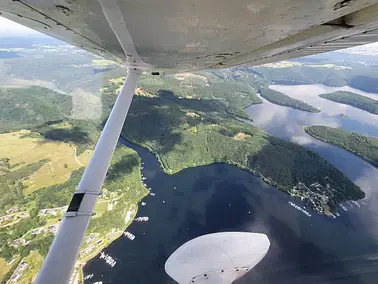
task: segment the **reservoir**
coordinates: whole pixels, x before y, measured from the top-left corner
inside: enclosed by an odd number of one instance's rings
[[[326,92],[321,85],[295,86],[284,86],[274,85],[273,88],[323,110],[319,113],[309,113],[271,104],[265,100],[263,104],[250,106],[245,110],[254,119],[253,124],[263,128],[272,135],[295,142],[316,151],[344,173],[367,193],[367,198],[356,203],[347,202],[343,205],[347,211],[341,210],[337,219],[319,214],[304,206],[299,199],[292,198],[283,192],[271,187],[252,175],[233,166],[222,164],[214,164],[207,166],[186,169],[174,175],[168,175],[163,172],[155,156],[145,149],[121,139],[124,145],[137,151],[144,163],[142,173],[146,178],[145,182],[155,195],[150,195],[142,200],[147,204],[139,206],[137,217],[148,216],[148,222],[133,222],[127,230],[135,236],[134,241],[122,236],[103,251],[111,256],[118,262],[113,268],[109,266],[97,256],[84,267],[84,275],[94,273],[94,277],[84,283],[100,281],[104,283],[175,283],[164,272],[164,262],[174,250],[190,239],[208,233],[224,231],[247,231],[267,234],[271,242],[271,248],[262,262],[236,283],[375,283],[378,275],[378,196],[377,192],[378,180],[378,171],[368,163],[348,152],[312,138],[304,132],[302,126],[319,124],[342,128],[378,137],[378,130],[373,119],[361,111],[354,108],[329,101],[323,102],[318,100],[317,94]],[[296,205],[308,212],[311,217],[295,207]],[[348,117],[340,116],[341,112]]]

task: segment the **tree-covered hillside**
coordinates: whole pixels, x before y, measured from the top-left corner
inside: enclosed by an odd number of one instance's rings
[[[257,95],[257,90],[258,82],[260,82],[261,78],[248,77],[248,80],[239,80],[232,77],[233,72],[227,70],[223,71],[210,70],[212,71],[204,71],[193,74],[191,73],[178,74],[173,76],[167,76],[162,79],[158,77],[146,76],[142,75],[139,81],[139,86],[149,93],[154,94],[160,91],[166,91],[173,92],[177,98],[200,99],[207,100],[207,103],[217,104],[217,108],[221,108],[230,113],[246,119],[250,119],[243,109],[252,104],[262,103],[262,101]]]
[[[325,126],[315,125],[317,126],[310,126],[305,128],[305,131],[310,135],[325,142],[330,143],[336,145],[357,155],[364,159],[376,167],[378,167],[378,139],[373,137],[364,136],[354,132],[349,132],[342,129],[333,128]]]
[[[47,122],[69,117],[72,109],[72,97],[41,87],[33,86],[34,87],[22,88],[0,88],[0,133],[9,132],[15,130],[37,126]]]
[[[338,91],[336,92],[323,94],[319,95],[320,97],[336,102],[349,105],[369,112],[373,114],[378,114],[378,101],[371,99],[371,98],[356,94],[351,92],[343,91]]]

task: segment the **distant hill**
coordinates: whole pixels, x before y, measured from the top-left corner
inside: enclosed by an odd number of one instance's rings
[[[30,49],[34,47],[36,45],[52,45],[56,46],[61,45],[67,45],[67,44],[54,38],[41,34],[40,35],[26,36],[15,35],[13,36],[9,35],[0,37],[0,46],[3,48],[23,48]]]
[[[2,66],[0,80],[0,85],[7,85],[9,81],[17,82],[17,80],[36,81],[42,82],[55,86],[51,89],[58,89],[68,93],[79,88],[87,92],[95,93],[110,79],[124,74],[124,68],[121,68],[116,65],[103,65],[105,62],[98,57],[82,50],[46,36],[31,37],[0,37],[0,45],[3,50],[0,53],[0,59],[2,59]]]
[[[262,66],[253,69],[262,74],[269,82],[279,84],[293,85],[306,84],[322,84],[330,86],[339,87],[344,86],[348,84],[344,70],[336,70],[331,68],[323,67],[291,66],[293,67],[279,68],[273,68]]]
[[[49,121],[53,121],[69,117],[72,107],[72,98],[70,97],[42,87],[33,86],[26,88],[0,88],[0,133],[8,132],[25,128],[29,129],[45,123]]]
[[[368,92],[378,93],[378,63],[369,64],[356,60],[362,56],[344,54],[345,57],[351,57],[345,62],[341,61],[338,53],[334,53],[322,56],[298,59],[292,62],[292,66],[280,66],[278,62],[276,66],[266,65],[251,68],[247,68],[262,75],[269,83],[290,85],[309,84],[322,84],[334,87],[350,86],[363,91]],[[336,60],[330,60],[331,56],[336,56]],[[366,59],[367,55],[362,57]],[[351,58],[356,59],[354,62]],[[367,57],[372,59],[372,56]]]
[[[369,76],[355,76],[349,80],[348,85],[354,88],[359,89],[366,92],[378,93],[378,79],[377,77]]]
[[[7,51],[1,50],[0,53],[0,59],[9,58],[17,58],[21,57],[18,53],[11,51]]]

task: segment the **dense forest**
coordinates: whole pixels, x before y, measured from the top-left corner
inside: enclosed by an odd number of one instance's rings
[[[378,114],[378,101],[372,99],[367,97],[350,92],[344,91],[338,91],[336,92],[323,94],[319,95],[320,97],[336,102],[349,105],[369,112],[373,114]]]
[[[257,88],[262,81],[261,77],[248,76],[248,80],[238,80],[231,76],[232,72],[228,71],[218,72],[214,70],[198,72],[197,74],[185,73],[181,75],[169,76],[163,78],[142,75],[139,81],[138,85],[150,94],[155,94],[159,92],[170,92],[174,93],[175,97],[190,99],[199,99],[206,100],[204,103],[213,105],[216,109],[220,108],[229,113],[245,119],[250,119],[243,109],[249,105],[262,103],[262,101],[257,95]]]
[[[260,88],[259,92],[261,96],[270,102],[278,105],[290,107],[304,111],[311,112],[320,112],[320,110],[302,101],[295,99],[283,94],[283,93],[273,90],[269,88]]]
[[[0,88],[0,133],[10,132],[15,130],[26,129],[33,126],[37,126],[47,122],[69,117],[71,113],[72,105],[72,99],[70,96],[64,95],[43,87],[32,86],[27,88]]]
[[[373,137],[364,136],[354,132],[349,132],[341,129],[324,126],[310,126],[305,128],[305,131],[310,135],[325,142],[330,143],[336,145],[357,155],[364,159],[376,167],[378,167],[378,139]]]
[[[146,75],[141,78],[140,85],[146,93],[134,97],[122,134],[127,140],[141,145],[149,149],[156,154],[162,166],[166,172],[172,174],[188,167],[210,164],[216,162],[234,164],[253,173],[281,190],[288,191],[300,181],[310,184],[317,181],[325,186],[331,176],[337,193],[332,201],[336,203],[349,199],[358,199],[364,196],[363,192],[340,172],[317,154],[298,145],[268,135],[264,130],[242,122],[227,113],[215,93],[212,97],[202,96],[202,92],[196,91],[196,98],[176,94],[167,90],[165,78],[154,77]],[[120,85],[113,82],[104,89],[104,93],[109,98]],[[150,89],[146,83],[152,81],[158,87]],[[199,90],[199,83],[195,88]],[[209,80],[210,86],[213,81]]]

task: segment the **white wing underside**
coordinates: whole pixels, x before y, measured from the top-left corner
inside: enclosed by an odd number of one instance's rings
[[[168,259],[165,264],[165,269],[168,275],[180,284],[201,284],[205,283],[220,284],[229,284],[246,274],[264,258],[268,251],[270,246],[270,241],[266,235],[257,233],[241,232],[224,232],[200,236],[187,242],[177,249]]]
[[[122,15],[138,55],[155,70],[163,69],[174,72],[245,65],[250,66],[329,51],[378,41],[378,0],[319,0],[315,1],[293,0],[240,0],[236,1],[222,0],[162,0],[158,1],[136,0],[118,0],[119,14]],[[126,57],[119,42],[113,32],[98,1],[94,0],[2,0],[0,6],[2,16],[122,64]]]

